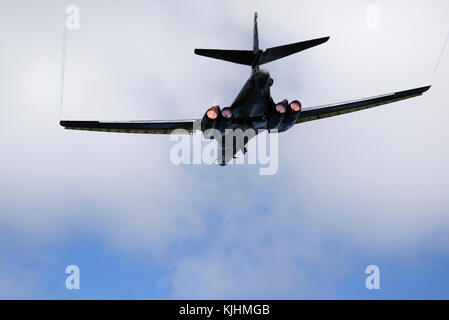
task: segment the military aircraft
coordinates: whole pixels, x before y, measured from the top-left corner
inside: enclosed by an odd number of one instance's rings
[[[236,153],[240,151],[246,152],[245,146],[252,137],[264,130],[283,132],[289,129],[296,124],[335,116],[379,106],[419,96],[428,90],[430,86],[423,87],[357,100],[315,107],[309,107],[303,108],[300,100],[294,100],[289,103],[287,99],[275,103],[270,93],[270,88],[274,82],[268,71],[259,68],[262,65],[280,59],[327,42],[330,37],[326,37],[260,50],[259,45],[257,18],[257,13],[255,13],[254,20],[253,43],[253,50],[194,49],[195,54],[207,57],[250,66],[252,70],[251,75],[231,105],[221,109],[218,105],[211,106],[201,119],[191,120],[153,121],[104,122],[96,121],[61,121],[60,124],[67,129],[78,130],[146,134],[169,134],[174,132],[192,134],[198,130],[202,131],[205,138],[216,139],[218,143],[217,162],[221,165],[226,165],[234,158]],[[226,138],[233,134],[231,140]],[[255,132],[249,135],[248,131]]]

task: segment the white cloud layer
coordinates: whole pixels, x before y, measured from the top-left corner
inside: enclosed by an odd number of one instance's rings
[[[81,9],[81,30],[69,32],[63,118],[114,120],[199,118],[212,103],[230,104],[249,74],[248,68],[195,56],[192,50],[197,47],[246,49],[251,47],[252,13],[259,10],[261,46],[267,47],[329,35],[329,43],[267,66],[275,80],[272,93],[276,100],[300,98],[307,107],[433,84],[432,90],[423,97],[368,111],[301,125],[280,136],[279,175],[261,178],[255,166],[208,167],[174,166],[169,162],[169,137],[70,132],[59,127],[59,88],[64,5],[59,1],[2,1],[0,11],[0,142],[3,162],[0,171],[0,229],[35,247],[72,235],[73,229],[103,236],[113,249],[149,253],[175,270],[169,281],[173,297],[194,298],[225,297],[332,297],[332,285],[313,276],[313,270],[327,270],[329,263],[338,263],[340,276],[353,250],[372,250],[390,255],[414,252],[428,246],[447,255],[447,235],[434,242],[435,235],[448,233],[449,169],[447,89],[449,60],[444,56],[437,76],[432,73],[448,30],[446,15],[449,8],[446,1],[420,2],[370,1],[381,8],[381,29],[376,31],[365,28],[365,2],[355,1],[278,1],[183,2],[113,1],[74,1]],[[3,287],[20,287],[0,268],[0,297],[6,296]],[[336,236],[343,246],[330,253],[323,243]],[[184,248],[186,253],[171,253],[172,248]],[[189,251],[190,242],[199,246]]]

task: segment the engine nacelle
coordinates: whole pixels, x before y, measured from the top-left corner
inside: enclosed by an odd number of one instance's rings
[[[300,112],[302,108],[302,104],[297,100],[295,100],[291,102],[290,105],[291,110],[295,112]]]
[[[221,112],[221,116],[222,114],[223,118],[227,119],[231,119],[233,115],[232,110],[231,108],[228,107],[224,108]]]
[[[284,119],[288,108],[288,102],[287,100],[283,100],[275,105],[274,106],[269,112],[267,118],[267,123],[268,129],[275,129],[279,130],[282,125]]]
[[[203,117],[201,124],[201,130],[204,132],[209,129],[214,129],[219,130],[222,135],[224,135],[226,129],[233,129],[233,113],[231,108],[227,107],[220,110],[220,106],[213,106],[209,108]]]
[[[204,115],[201,122],[201,130],[204,132],[209,129],[215,129],[217,126],[218,121],[219,123],[220,111],[220,106],[216,105],[209,108]]]
[[[280,132],[286,131],[293,126],[296,122],[299,116],[302,107],[300,102],[296,99],[289,104],[287,100],[283,100],[275,105],[273,109],[269,113],[267,119],[267,123],[268,129],[276,129]]]
[[[296,122],[299,117],[301,110],[302,106],[300,102],[297,100],[293,100],[289,105],[288,110],[285,117],[281,127],[278,132],[282,132],[287,130],[297,123]]]

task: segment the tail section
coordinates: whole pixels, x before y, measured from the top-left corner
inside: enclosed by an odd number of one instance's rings
[[[330,37],[325,37],[316,39],[300,42],[271,48],[267,49],[263,52],[260,64],[263,64],[277,60],[313,47],[324,43],[328,41]]]
[[[252,72],[254,73],[258,71],[259,71],[260,60],[262,55],[262,53],[259,48],[258,28],[257,21],[258,16],[257,12],[255,12],[254,19],[253,40],[253,53]]]
[[[330,37],[325,37],[281,46],[270,48],[263,51],[259,49],[258,27],[257,22],[258,15],[256,11],[254,18],[253,45],[253,50],[232,50],[210,49],[195,49],[195,54],[212,58],[245,65],[252,66],[254,72],[255,71],[259,70],[259,65],[274,61],[316,46],[324,43],[328,41]]]
[[[222,60],[239,64],[247,65],[251,66],[254,60],[254,56],[253,51],[245,50],[232,50],[210,49],[195,49],[195,54],[211,58]]]
[[[258,31],[257,20],[258,16],[257,12],[255,12],[254,19],[253,40],[253,49],[254,55],[257,55],[259,51],[259,46]]]

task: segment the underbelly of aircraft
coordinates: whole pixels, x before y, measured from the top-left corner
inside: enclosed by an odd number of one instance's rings
[[[260,117],[264,115],[269,109],[269,108],[273,106],[273,103],[270,97],[264,97],[262,98],[256,94],[249,94],[243,99],[233,104],[232,109],[234,118],[240,119],[247,118]]]

